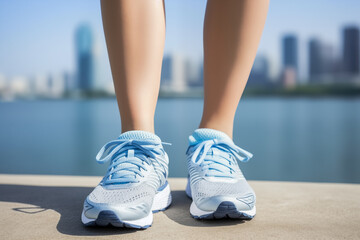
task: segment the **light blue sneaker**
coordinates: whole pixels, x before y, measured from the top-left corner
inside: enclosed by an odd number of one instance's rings
[[[102,226],[106,226],[110,224],[116,227],[120,227],[139,228],[143,229],[151,226],[153,221],[153,212],[164,210],[171,204],[171,198],[170,187],[167,181],[169,160],[167,155],[163,148],[162,143],[159,137],[151,133],[142,131],[129,131],[120,135],[119,138],[104,145],[97,155],[96,158],[99,163],[111,162],[106,174],[100,183],[88,196],[85,201],[81,219],[84,225],[90,226],[97,225]]]
[[[186,191],[187,195],[193,199],[193,201],[190,207],[190,212],[193,217],[197,219],[209,219],[232,218],[248,220],[252,219],[256,213],[256,209],[255,205],[256,199],[253,189],[249,186],[240,169],[237,160],[244,162],[248,161],[252,156],[252,154],[235,145],[233,141],[224,133],[213,129],[197,129],[189,138],[189,145],[187,154],[189,177]]]

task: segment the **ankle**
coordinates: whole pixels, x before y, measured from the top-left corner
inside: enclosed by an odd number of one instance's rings
[[[215,130],[220,131],[226,134],[232,139],[233,135],[233,129],[232,124],[228,124],[212,122],[204,122],[202,121],[199,126],[199,128],[206,128]]]
[[[124,122],[124,124],[122,121],[121,128],[121,133],[127,132],[129,131],[133,131],[137,130],[144,131],[152,133],[155,133],[154,128],[154,124],[148,123],[141,123],[132,122],[128,123]]]

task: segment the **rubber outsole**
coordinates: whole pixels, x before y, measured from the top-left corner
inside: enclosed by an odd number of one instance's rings
[[[152,226],[151,225],[139,226],[140,225],[131,224],[121,221],[113,211],[107,210],[105,210],[100,212],[97,219],[88,223],[84,224],[84,225],[88,227],[99,226],[104,227],[109,226],[126,228],[145,229],[146,229]],[[167,210],[171,205],[171,204],[165,208],[157,210],[153,210],[152,213],[155,213]]]
[[[126,228],[145,229],[150,227],[152,225],[140,226],[136,225],[127,223],[126,222],[122,222],[113,211],[106,210],[99,212],[98,218],[94,221],[88,223],[83,225],[90,227],[95,226],[99,226],[103,227],[110,226]]]
[[[109,226],[125,228],[145,229],[146,229],[152,226],[151,225],[139,226],[140,225],[131,224],[121,221],[113,211],[107,210],[105,210],[100,212],[97,219],[88,223],[84,224],[85,226],[90,227],[99,226],[104,227]],[[152,213],[155,213],[167,210],[171,205],[171,204],[165,208],[157,210],[153,210]]]
[[[227,219],[225,218],[231,219],[250,220],[256,215],[252,216],[251,216],[243,212],[238,211],[234,203],[229,201],[223,201],[213,213],[205,214],[207,215],[196,216],[192,215],[195,219],[204,220],[223,219]]]

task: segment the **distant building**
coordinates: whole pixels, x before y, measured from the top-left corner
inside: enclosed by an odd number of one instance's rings
[[[181,57],[174,55],[170,56],[165,56],[163,59],[162,67],[161,80],[161,89],[164,90],[169,90],[173,91],[180,92],[184,91],[186,88],[186,84],[185,65]]]
[[[49,97],[54,98],[59,98],[63,96],[65,89],[65,82],[64,75],[62,74],[56,74],[54,75],[50,75],[48,78],[49,90],[50,94]]]
[[[172,74],[172,58],[169,56],[164,56],[163,59],[162,63],[161,80],[161,86],[162,88],[170,86],[171,82]]]
[[[269,77],[269,62],[267,58],[265,56],[261,55],[257,55],[254,62],[253,67],[252,67],[248,82],[248,86],[266,86],[270,84],[271,83]]]
[[[188,87],[194,87],[192,88],[202,87],[203,85],[203,63],[194,63],[193,61],[187,60],[185,63],[186,85],[187,84]]]
[[[351,74],[359,74],[359,43],[360,45],[359,38],[359,28],[354,26],[349,26],[344,28],[343,33],[343,69],[344,73]]]
[[[323,66],[323,71],[325,75],[332,75],[338,72],[337,64],[338,60],[336,56],[334,47],[332,45],[326,44],[322,44],[322,48]]]
[[[48,84],[48,76],[44,75],[36,75],[33,79],[33,91],[36,96],[41,97],[47,96],[51,93],[50,92]]]
[[[4,98],[5,99],[8,93],[8,85],[6,77],[4,75],[0,74],[0,99]]]
[[[28,97],[31,93],[31,88],[29,83],[29,79],[24,76],[16,76],[11,79],[10,84],[9,92],[12,97],[12,98],[21,97]]]
[[[77,88],[82,91],[88,91],[93,89],[94,83],[94,51],[93,53],[94,45],[93,34],[91,29],[89,25],[80,25],[76,30],[75,37],[76,57],[77,69],[76,73],[77,77]]]
[[[308,53],[309,59],[308,58],[309,65],[309,73],[310,81],[312,81],[324,73],[323,51],[321,42],[317,39],[311,39],[309,42],[308,46],[309,54]]]
[[[311,39],[308,46],[309,52],[309,77],[310,83],[324,83],[328,84],[339,83],[344,84],[351,83],[355,83],[359,81],[358,76],[360,75],[353,71],[345,71],[344,68],[347,65],[341,59],[341,57],[335,55],[335,52],[333,46],[324,43],[317,39]]]
[[[74,83],[74,78],[73,74],[69,73],[71,72],[64,71],[62,75],[63,75],[64,87],[64,92],[68,93],[76,89],[75,82]]]
[[[293,72],[294,70],[297,76],[298,72],[298,41],[296,36],[294,35],[287,35],[283,37],[282,42],[282,58],[283,70],[289,68],[293,69]]]
[[[295,69],[291,67],[286,67],[282,73],[281,80],[283,85],[286,89],[290,89],[295,87],[296,86],[296,82],[297,78],[296,77],[296,73]]]
[[[55,81],[53,76],[51,75],[49,75],[47,79],[47,87],[51,92],[52,90],[53,89],[55,85]]]
[[[203,61],[200,65],[199,72],[199,77],[198,75],[199,79],[199,82],[200,86],[204,86],[204,65]]]

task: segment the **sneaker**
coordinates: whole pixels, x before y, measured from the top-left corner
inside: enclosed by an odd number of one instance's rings
[[[252,154],[235,145],[231,138],[224,133],[216,130],[208,129],[197,129],[189,138],[189,146],[187,151],[187,155],[189,175],[186,193],[193,201],[190,207],[190,212],[193,217],[197,219],[212,219],[231,218],[249,220],[255,216],[256,212],[255,203],[256,199],[254,191],[247,182],[240,169],[237,160],[244,162],[248,161],[252,156]]]
[[[129,131],[120,135],[118,139],[111,141],[104,145],[96,156],[96,160],[100,163],[104,163],[110,161],[110,165],[105,176],[99,184],[88,196],[85,201],[81,219],[86,226],[94,226],[92,225],[106,226],[110,224],[116,227],[123,227],[143,229],[150,227],[153,221],[153,212],[164,210],[170,205],[171,201],[170,187],[167,181],[168,173],[168,164],[169,160],[167,155],[163,148],[162,143],[159,137],[151,133],[142,131]]]

